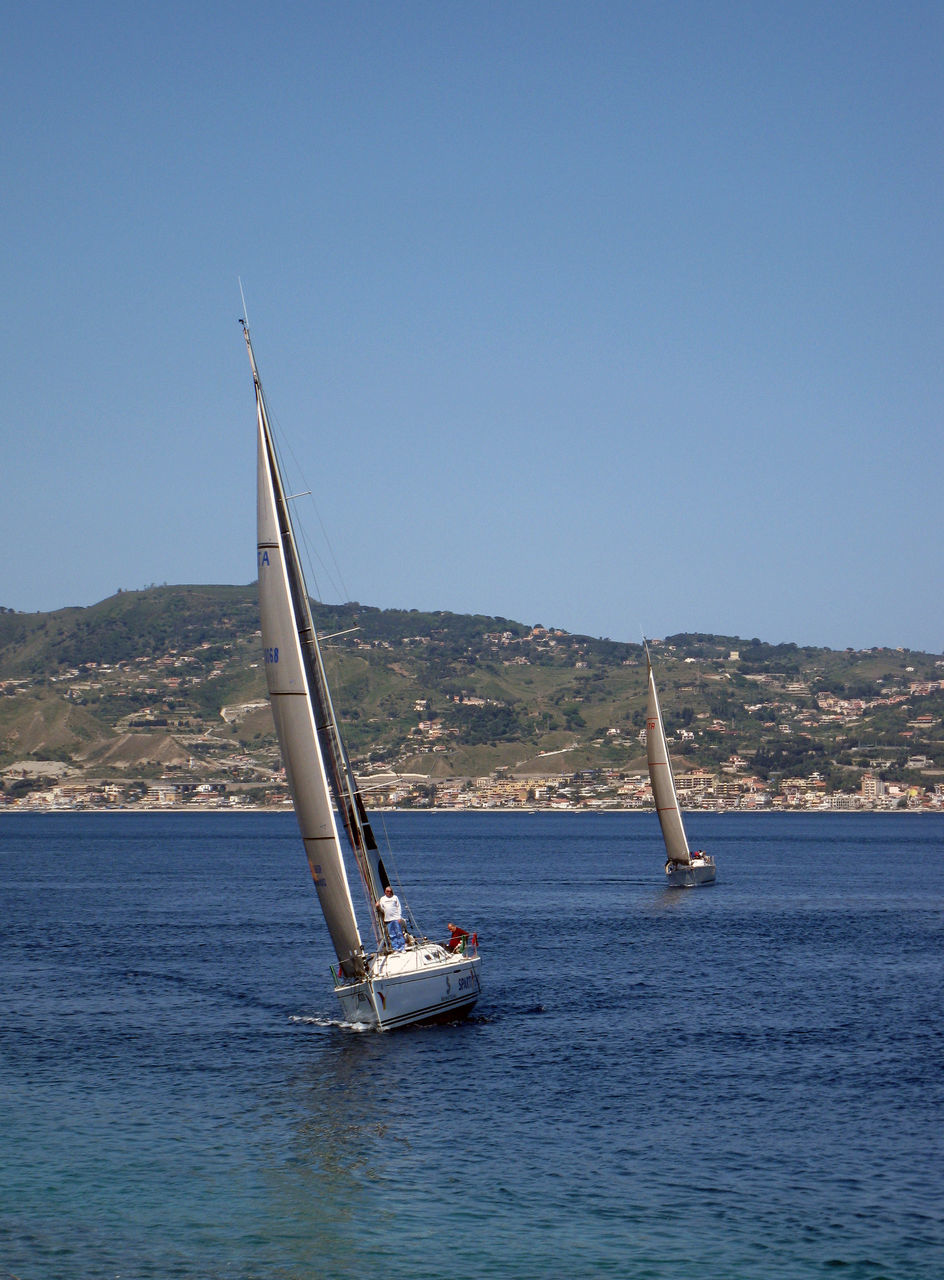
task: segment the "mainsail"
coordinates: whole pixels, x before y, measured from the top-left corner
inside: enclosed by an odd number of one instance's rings
[[[370,901],[374,901],[387,880],[336,723],[308,597],[262,389],[247,328],[243,326],[256,390],[258,429],[258,492],[257,507],[259,596],[266,679],[281,752],[311,873],[342,972],[351,977],[362,968],[364,953],[332,809],[332,795],[341,816]]]
[[[647,722],[646,727],[647,757],[651,786],[668,856],[670,862],[690,863],[691,857],[684,829],[677,796],[653,671],[647,648],[648,688]]]
[[[384,889],[392,890],[339,729],[324,666],[321,644],[314,628],[309,597],[264,396],[246,322],[242,324],[253,374],[257,412],[258,472],[258,579],[265,673],[276,730],[308,862],[340,968],[334,975],[335,992],[347,1023],[384,1030],[420,1023],[451,1020],[470,1011],[479,996],[481,958],[473,946],[471,954],[456,955],[420,933],[407,905],[408,932],[391,920],[382,926],[376,908]],[[347,870],[351,863],[343,846],[342,827],[366,894],[375,947],[367,954],[358,925]]]

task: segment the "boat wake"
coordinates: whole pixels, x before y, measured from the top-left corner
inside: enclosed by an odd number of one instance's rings
[[[288,1019],[290,1023],[327,1029],[333,1028],[358,1033],[379,1031],[377,1024],[352,1023],[343,1019],[312,1015],[289,1015]],[[487,1024],[496,1020],[494,1016],[482,1014],[459,1015],[454,1019],[447,1019],[440,1025],[453,1026]],[[546,1010],[542,1004],[520,1011],[526,1014],[542,1013]]]
[[[288,1020],[292,1023],[315,1026],[323,1028],[336,1028],[348,1031],[358,1032],[373,1031],[377,1030],[376,1026],[359,1023],[355,1024],[339,1018],[320,1017],[311,1015],[290,1015]]]

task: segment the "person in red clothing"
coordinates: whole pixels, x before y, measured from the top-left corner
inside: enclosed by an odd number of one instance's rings
[[[450,921],[447,925],[451,935],[446,944],[447,950],[451,952],[464,951],[466,946],[466,941],[469,935],[466,931]]]

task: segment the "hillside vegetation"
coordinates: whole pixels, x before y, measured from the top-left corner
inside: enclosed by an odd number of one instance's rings
[[[255,585],[159,587],[120,593],[93,606],[33,614],[0,611],[0,761],[7,787],[31,785],[25,763],[66,766],[80,777],[152,779],[169,776],[249,785],[270,782],[280,762],[265,694]],[[378,609],[350,603],[313,606],[338,710],[352,755],[362,771],[383,769],[435,778],[474,776],[505,770],[523,777],[601,768],[638,771],[644,766],[645,666],[641,646],[578,635],[493,617]],[[718,769],[733,760],[762,779],[818,774],[832,787],[855,785],[857,773],[869,766],[897,778],[944,769],[944,660],[938,655],[886,649],[842,652],[728,636],[691,634],[666,637],[651,645],[676,766]]]

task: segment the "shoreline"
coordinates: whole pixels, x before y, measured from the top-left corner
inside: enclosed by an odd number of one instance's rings
[[[185,805],[147,806],[30,806],[0,805],[0,820],[7,814],[67,815],[90,814],[178,814],[192,815],[288,814],[295,816],[293,807],[255,806],[232,806],[204,807]],[[574,808],[508,807],[430,807],[389,807],[369,811],[375,818],[389,813],[434,815],[475,814],[505,816],[516,814],[524,816],[559,814],[571,816],[638,815],[655,816],[654,810],[636,807]],[[771,816],[818,815],[822,816],[911,815],[943,815],[944,808],[904,808],[898,809],[876,808],[768,808],[761,809],[682,809],[686,817]]]

